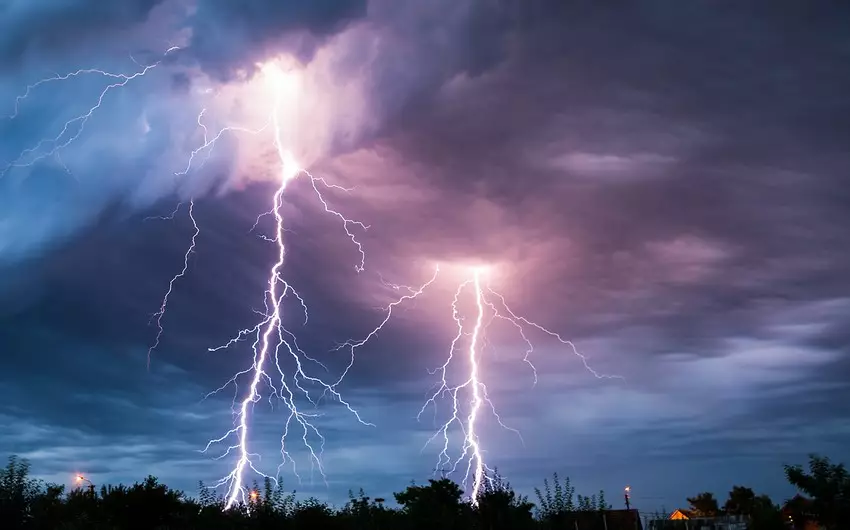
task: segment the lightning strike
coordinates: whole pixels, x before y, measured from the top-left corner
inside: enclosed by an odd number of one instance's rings
[[[435,390],[420,409],[417,418],[421,418],[429,406],[433,406],[436,421],[439,400],[446,398],[450,405],[451,415],[428,440],[422,450],[441,438],[442,444],[435,470],[447,474],[457,473],[462,465],[465,469],[462,484],[470,486],[470,501],[475,505],[484,482],[494,475],[485,462],[485,451],[480,435],[479,421],[484,408],[489,409],[499,426],[516,434],[522,443],[521,433],[503,422],[489,394],[484,379],[485,373],[481,358],[486,340],[486,330],[494,320],[506,321],[518,330],[519,335],[526,347],[523,361],[529,365],[536,385],[537,372],[530,359],[535,347],[526,334],[527,328],[532,328],[559,341],[578,357],[588,372],[598,379],[623,378],[599,373],[591,368],[585,356],[579,352],[572,342],[534,322],[517,314],[508,306],[505,297],[490,287],[486,268],[473,267],[470,278],[460,283],[451,302],[452,317],[456,327],[456,333],[450,345],[445,362],[431,373],[439,377]],[[459,457],[454,458],[449,455],[452,445],[452,430],[457,425],[462,437]],[[470,317],[464,316],[461,307],[461,298],[470,291],[474,304],[474,314]],[[455,368],[465,375],[459,384],[450,383],[451,375]],[[467,346],[461,347],[465,337],[469,337]],[[465,356],[455,355],[464,348]]]
[[[275,96],[266,127],[272,126],[273,142],[279,163],[279,185],[272,198],[272,208],[257,218],[253,231],[262,216],[272,216],[275,224],[274,237],[264,238],[276,246],[276,260],[269,270],[263,311],[259,312],[260,320],[255,326],[241,331],[224,345],[209,350],[216,351],[226,349],[251,336],[253,359],[249,367],[237,373],[223,385],[208,395],[214,395],[232,384],[235,390],[232,410],[234,419],[233,427],[218,438],[208,441],[203,453],[221,443],[225,448],[219,459],[234,453],[237,459],[230,473],[215,483],[215,487],[226,487],[226,509],[237,503],[247,504],[250,498],[245,476],[249,471],[274,480],[284,465],[291,464],[293,475],[301,479],[288,443],[291,429],[300,433],[300,439],[307,451],[312,471],[317,470],[327,484],[322,457],[325,439],[313,421],[320,415],[315,411],[321,399],[328,396],[343,406],[363,425],[372,426],[341,395],[338,388],[346,373],[330,383],[308,373],[307,363],[328,369],[299,347],[294,333],[285,327],[283,302],[290,295],[296,299],[304,315],[304,324],[308,321],[307,303],[282,276],[286,253],[284,237],[286,230],[282,211],[285,193],[290,183],[302,176],[307,178],[324,211],[339,220],[345,233],[356,247],[359,257],[355,270],[360,273],[365,267],[365,252],[353,231],[354,226],[366,231],[369,227],[361,222],[350,219],[331,207],[321,190],[350,190],[329,183],[300,167],[283,140],[280,107],[284,95],[292,96],[295,89],[294,80],[275,67],[266,65],[261,71],[272,84]],[[281,461],[274,476],[263,473],[257,464],[258,454],[252,447],[251,427],[255,405],[262,399],[265,387],[269,392],[268,400],[271,404],[275,398],[284,404],[287,415],[280,440]],[[211,149],[224,130],[211,139],[202,121],[203,111],[197,122],[204,132],[204,144],[192,152],[183,175],[191,169],[194,157],[205,149]],[[239,379],[247,376],[249,382],[240,399]],[[302,398],[311,404],[313,411],[304,410],[300,402]],[[284,359],[293,366],[289,373],[284,369]],[[321,388],[321,394],[318,398],[310,392]]]
[[[345,234],[355,247],[358,259],[354,266],[356,273],[365,270],[366,255],[355,230],[367,230],[370,226],[346,216],[332,206],[325,196],[326,192],[351,190],[328,182],[300,167],[282,139],[281,106],[284,96],[292,96],[297,88],[294,78],[273,65],[264,65],[262,72],[274,91],[274,103],[269,110],[267,123],[256,129],[242,126],[225,126],[214,134],[207,122],[207,108],[201,109],[196,121],[203,140],[188,155],[185,165],[173,173],[178,179],[201,169],[209,160],[218,141],[226,134],[259,135],[271,128],[279,165],[279,185],[271,198],[272,208],[265,214],[275,218],[275,236],[264,238],[276,245],[277,259],[270,269],[264,296],[264,311],[257,311],[261,318],[253,327],[241,331],[227,343],[209,351],[220,351],[252,336],[253,359],[249,367],[238,372],[221,387],[208,395],[216,394],[232,384],[234,390],[233,427],[220,437],[209,441],[202,452],[222,444],[225,448],[217,459],[236,453],[237,459],[231,472],[216,483],[227,488],[226,507],[249,500],[251,495],[246,485],[248,470],[267,477],[254,462],[260,458],[252,448],[251,428],[255,406],[267,390],[269,403],[281,402],[287,412],[280,441],[281,462],[276,471],[278,475],[285,464],[291,464],[293,473],[300,478],[289,440],[298,433],[310,458],[311,470],[317,470],[326,482],[322,457],[325,440],[315,424],[319,399],[329,397],[344,406],[361,424],[371,426],[341,395],[338,388],[345,374],[328,383],[310,374],[310,366],[314,365],[326,371],[327,367],[309,355],[299,346],[295,335],[284,326],[284,300],[295,299],[304,316],[303,323],[308,321],[307,301],[282,277],[285,254],[284,233],[288,232],[283,217],[284,194],[291,182],[300,177],[308,178],[312,189],[324,212],[338,220]],[[107,80],[86,111],[65,121],[56,134],[44,138],[19,153],[12,161],[0,166],[0,178],[15,168],[29,167],[53,156],[69,175],[73,175],[61,156],[61,152],[79,139],[110,93],[146,75],[161,64],[165,57],[180,48],[172,47],[164,52],[163,58],[145,66],[130,56],[138,70],[128,74],[90,68],[45,78],[32,83],[15,99],[12,113],[4,119],[15,120],[21,116],[27,101],[45,85],[87,76],[99,76]],[[190,256],[194,253],[200,228],[194,215],[195,199],[189,199],[187,211],[194,231],[183,257],[181,269],[170,279],[157,311],[150,317],[156,328],[156,335],[148,351],[148,368],[153,353],[160,344],[164,331],[163,320],[178,282],[188,273]],[[173,220],[183,206],[180,202],[171,214],[153,219]],[[248,379],[247,388],[240,388],[243,377]],[[302,398],[311,404],[309,408],[303,408]]]
[[[13,113],[5,117],[9,120],[15,120],[20,114],[21,106],[35,90],[48,83],[59,82],[86,75],[98,75],[113,81],[101,90],[94,104],[84,113],[67,120],[58,134],[52,137],[43,138],[35,145],[25,149],[12,161],[0,170],[0,177],[4,176],[13,168],[30,167],[42,160],[57,155],[81,136],[88,121],[101,106],[108,93],[115,89],[122,88],[135,79],[145,76],[149,71],[159,66],[167,55],[181,48],[174,46],[165,51],[162,59],[149,65],[142,66],[141,69],[131,74],[122,74],[94,68],[82,69],[76,71],[39,80],[27,86],[23,94],[18,95],[15,100]],[[60,164],[70,173],[60,157]]]
[[[446,398],[450,404],[451,415],[427,441],[423,450],[440,438],[443,442],[434,472],[448,474],[457,473],[461,467],[465,468],[462,484],[468,485],[471,477],[470,500],[475,505],[484,482],[494,476],[494,470],[485,463],[485,449],[480,437],[479,421],[483,412],[489,409],[499,426],[516,434],[522,443],[521,433],[503,422],[490,396],[484,380],[485,373],[481,356],[487,344],[486,331],[495,320],[505,321],[515,328],[526,347],[523,360],[530,368],[535,386],[537,382],[537,372],[529,357],[534,353],[534,347],[527,333],[530,328],[557,340],[579,359],[588,372],[598,379],[622,379],[622,377],[603,374],[591,368],[586,356],[580,353],[573,343],[539,324],[515,313],[508,305],[504,297],[490,286],[488,267],[472,267],[468,278],[458,285],[451,303],[452,318],[456,328],[445,362],[430,374],[439,376],[436,389],[423,405],[416,418],[420,419],[429,406],[434,406],[435,421],[441,399]],[[416,299],[437,280],[440,270],[438,265],[432,276],[419,287],[390,283],[380,276],[380,282],[385,288],[403,294],[384,307],[385,316],[379,325],[359,340],[348,340],[336,348],[349,350],[353,364],[355,351],[364,346],[378,334],[392,317],[394,309],[405,302]],[[453,427],[459,428],[463,440],[458,458],[450,457]],[[471,292],[475,313],[469,318],[461,308],[461,298]],[[458,385],[449,382],[455,368],[464,374],[463,379]],[[455,355],[462,350],[465,355]],[[462,344],[466,337],[469,343]]]

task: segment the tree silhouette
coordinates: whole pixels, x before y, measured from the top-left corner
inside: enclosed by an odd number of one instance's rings
[[[603,491],[600,491],[598,495],[594,494],[589,496],[584,496],[580,494],[577,495],[577,511],[585,512],[606,510],[611,509],[611,505],[606,503]]]
[[[833,464],[828,458],[815,455],[811,455],[809,461],[809,471],[807,472],[800,466],[786,466],[785,471],[788,481],[800,491],[808,495],[811,499],[810,511],[821,525],[830,530],[845,528],[850,518],[850,477],[843,464]]]
[[[552,482],[544,479],[542,492],[538,487],[534,490],[539,502],[536,508],[536,517],[543,528],[557,529],[588,525],[604,527],[606,523],[601,515],[592,513],[610,509],[610,505],[606,504],[604,492],[600,491],[598,495],[585,496],[577,494],[568,476],[561,480],[557,473],[553,473]]]
[[[464,524],[471,510],[469,505],[461,501],[463,492],[459,486],[448,478],[437,479],[429,479],[427,486],[419,486],[412,484],[403,491],[394,494],[395,499],[402,507],[402,511],[413,524],[409,527],[416,529],[430,529],[434,528],[453,529],[467,528]]]
[[[334,511],[326,504],[314,498],[310,498],[304,501],[300,501],[295,503],[291,519],[293,526],[300,528],[321,528],[331,530],[337,527]]]
[[[787,530],[787,525],[782,515],[780,508],[773,503],[769,496],[764,495],[754,497],[751,510],[749,514],[745,514],[749,516],[749,523],[748,530]]]
[[[562,484],[557,473],[555,471],[551,487],[548,479],[544,479],[543,483],[544,487],[543,493],[538,487],[534,489],[539,502],[536,511],[538,517],[545,520],[554,518],[560,514],[575,511],[576,507],[574,501],[575,489],[571,486],[569,477],[565,477]]]
[[[26,460],[20,460],[12,455],[8,460],[7,466],[0,473],[0,521],[3,521],[3,527],[10,529],[24,528],[29,522],[33,516],[32,510],[34,504],[41,493],[42,483],[29,477],[30,465]]]
[[[63,486],[52,484],[47,484],[38,496],[33,499],[30,508],[32,528],[45,529],[52,529],[61,527],[65,518],[64,490]]]
[[[385,499],[381,498],[372,499],[366,495],[361,487],[356,497],[352,491],[349,491],[349,501],[340,512],[341,517],[346,521],[347,527],[351,527],[360,529],[377,530],[393,528],[396,522],[395,511],[389,509],[384,506]]]
[[[713,493],[707,492],[703,492],[693,497],[687,498],[687,501],[695,514],[701,517],[712,517],[717,515],[720,511],[717,499],[714,497]]]
[[[748,516],[752,514],[755,506],[756,498],[755,492],[751,488],[740,486],[733,486],[724,505],[723,509],[727,514],[734,515],[741,515]]]
[[[533,504],[524,496],[517,495],[508,482],[503,479],[496,469],[492,476],[486,476],[482,488],[478,494],[477,499],[476,520],[479,528],[488,530],[517,529],[532,528],[534,524],[532,513]]]

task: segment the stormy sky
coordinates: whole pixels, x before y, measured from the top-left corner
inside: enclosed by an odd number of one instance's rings
[[[377,326],[401,291],[388,284],[421,285],[441,262],[441,275],[419,298],[396,307],[392,319],[358,354],[339,391],[370,427],[333,400],[302,404],[324,436],[325,487],[296,436],[288,441],[303,479],[299,485],[288,464],[281,475],[287,486],[340,504],[350,487],[383,497],[433,473],[440,446],[423,446],[450,409],[444,400],[417,419],[456,331],[450,300],[470,263],[494,264],[491,284],[517,313],[573,341],[595,371],[623,377],[598,380],[566,346],[529,327],[538,381],[523,359],[527,346],[511,324],[495,319],[480,357],[489,395],[511,433],[484,411],[479,429],[486,460],[526,494],[555,470],[587,494],[603,488],[618,507],[623,486],[631,484],[638,509],[682,506],[686,495],[709,489],[722,497],[739,482],[781,499],[794,493],[783,483],[782,464],[803,462],[810,451],[845,460],[850,439],[850,280],[850,186],[850,57],[849,8],[841,2],[677,2],[662,0],[610,4],[575,1],[216,0],[10,1],[0,7],[0,452],[29,458],[37,475],[65,484],[76,471],[98,482],[132,482],[150,474],[189,492],[228,473],[236,457],[199,451],[230,428],[234,386],[203,399],[251,363],[250,341],[209,352],[257,321],[275,251],[272,218],[255,219],[271,207],[278,171],[258,64],[279,59],[303,80],[302,97],[287,118],[287,144],[311,173],[352,191],[325,190],[330,207],[369,226],[350,228],[366,251],[366,269],[356,272],[359,255],[336,217],[326,214],[306,178],[294,181],[284,197],[287,255],[283,274],[309,306],[306,326],[298,303],[285,302],[284,320],[302,348],[324,364],[308,366],[311,375],[335,381],[348,362],[347,353],[332,348]],[[253,445],[262,471],[275,473],[286,415],[280,403],[261,400],[251,416]],[[175,283],[164,318],[162,340],[146,365],[157,327],[150,324],[194,234],[186,203],[192,198],[199,231],[186,274]],[[185,171],[193,151],[204,144],[204,126],[210,136],[230,126],[244,131],[227,131]],[[125,78],[92,71],[36,85],[82,68],[100,69]]]

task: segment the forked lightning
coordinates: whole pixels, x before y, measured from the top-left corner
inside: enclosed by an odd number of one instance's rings
[[[269,63],[261,70],[274,92],[274,102],[269,112],[269,123],[261,129],[254,131],[232,127],[221,131],[211,139],[200,115],[197,122],[204,132],[204,144],[191,153],[184,174],[191,169],[193,158],[206,149],[211,149],[225,131],[260,132],[270,125],[272,129],[274,147],[279,161],[279,185],[272,198],[272,208],[260,216],[271,215],[275,222],[275,237],[266,239],[276,245],[277,253],[276,260],[269,270],[261,319],[255,326],[241,331],[227,343],[209,351],[225,349],[246,338],[252,337],[253,361],[248,368],[237,373],[212,395],[231,385],[235,387],[233,427],[218,438],[209,441],[204,451],[223,443],[226,448],[218,459],[235,452],[237,459],[231,472],[217,482],[216,487],[226,487],[226,507],[248,502],[247,475],[249,470],[274,480],[285,464],[291,464],[293,473],[300,478],[295,460],[287,443],[291,429],[298,429],[312,465],[326,481],[322,457],[325,439],[313,422],[319,400],[311,395],[311,389],[321,389],[321,397],[330,396],[345,407],[361,424],[374,426],[362,418],[341,395],[337,388],[345,374],[330,383],[308,373],[307,363],[327,369],[300,348],[294,334],[284,326],[283,303],[288,296],[294,297],[303,312],[305,324],[308,319],[306,302],[282,276],[286,252],[284,237],[283,198],[289,184],[301,176],[308,178],[315,193],[325,212],[339,219],[345,233],[355,246],[360,258],[354,269],[364,271],[366,255],[352,228],[369,229],[363,222],[350,219],[330,207],[320,188],[348,191],[311,174],[299,166],[292,153],[282,141],[283,124],[280,123],[280,106],[285,97],[295,97],[297,88],[294,78]],[[274,477],[261,471],[255,461],[258,456],[252,449],[251,422],[255,404],[262,399],[264,386],[268,388],[270,400],[276,398],[283,403],[287,413],[281,438],[281,462]],[[240,399],[238,381],[244,375],[250,380]],[[292,363],[292,371],[288,373],[284,367],[286,358]],[[311,409],[301,410],[300,400],[309,402]]]
[[[338,387],[351,365],[331,383],[308,374],[307,363],[326,368],[299,348],[294,335],[283,324],[283,301],[294,296],[307,321],[307,303],[282,276],[285,255],[283,207],[283,196],[289,184],[300,175],[307,178],[324,211],[339,220],[347,237],[355,245],[359,258],[354,267],[358,273],[365,269],[366,255],[354,231],[369,229],[365,224],[348,218],[330,206],[322,190],[350,191],[313,175],[300,167],[282,139],[284,124],[280,124],[280,106],[284,97],[293,96],[293,77],[270,63],[262,67],[262,74],[269,82],[274,93],[274,102],[268,112],[268,123],[257,129],[232,126],[223,128],[211,136],[204,120],[206,108],[199,113],[196,123],[203,133],[203,142],[189,154],[186,165],[174,174],[179,178],[199,169],[206,163],[217,141],[226,133],[245,133],[257,136],[271,127],[279,165],[279,184],[272,198],[272,209],[266,213],[274,217],[276,228],[274,238],[264,238],[276,244],[277,259],[270,269],[261,320],[254,326],[241,331],[225,345],[209,350],[217,351],[231,346],[245,338],[253,337],[253,361],[248,368],[237,373],[215,393],[230,385],[236,388],[233,428],[220,437],[209,441],[203,451],[207,451],[217,444],[226,444],[220,459],[234,452],[238,457],[231,472],[216,484],[227,488],[226,506],[248,501],[246,482],[248,469],[266,477],[255,464],[250,429],[253,409],[267,387],[270,399],[279,398],[288,411],[281,439],[281,466],[291,462],[293,472],[298,473],[287,443],[291,428],[299,429],[312,464],[325,476],[321,457],[325,440],[313,423],[318,398],[311,396],[311,386],[321,390],[321,397],[330,396],[347,408],[361,424],[368,425],[340,394]],[[42,79],[30,85],[18,96],[8,120],[18,119],[27,100],[44,85],[86,75],[104,77],[109,81],[85,112],[66,121],[56,134],[43,139],[19,153],[13,160],[0,167],[0,177],[17,168],[28,167],[58,154],[80,138],[88,121],[100,108],[109,93],[143,76],[161,64],[162,59],[129,75],[91,68]],[[187,274],[191,255],[195,249],[200,230],[194,214],[196,203],[190,198],[187,211],[194,230],[190,244],[184,254],[180,271],[172,277],[158,309],[151,318],[157,329],[154,341],[148,351],[148,364],[164,333],[163,320],[177,282]],[[240,398],[237,384],[243,375],[251,382]],[[288,374],[282,363],[288,357],[295,368]],[[310,409],[302,411],[298,402],[304,398],[310,403]],[[159,219],[174,219],[183,204],[179,204],[173,213]],[[180,48],[173,47],[165,51],[166,56]]]
[[[574,344],[537,323],[515,313],[508,305],[504,297],[492,288],[489,281],[489,267],[467,267],[468,277],[457,286],[451,305],[451,312],[456,330],[444,363],[431,374],[439,376],[435,390],[422,406],[417,417],[421,418],[429,406],[433,406],[436,414],[442,398],[448,399],[451,412],[450,416],[429,439],[422,449],[442,438],[442,446],[438,455],[436,470],[447,474],[457,473],[462,464],[463,474],[462,483],[469,487],[469,500],[475,505],[484,482],[493,476],[493,470],[486,465],[484,456],[485,450],[479,431],[482,408],[486,406],[491,411],[499,425],[521,436],[517,430],[504,424],[490,398],[485,381],[485,372],[481,357],[487,329],[494,320],[505,321],[515,327],[526,348],[522,359],[532,370],[534,384],[537,384],[537,372],[530,358],[535,348],[526,332],[535,330],[556,340],[577,357],[588,372],[598,379],[622,379],[622,377],[603,374],[592,369],[586,357],[578,351]],[[436,281],[440,269],[437,265],[433,276],[422,287],[416,288],[382,282],[388,287],[409,293],[390,305],[390,310],[401,302],[420,296],[426,288]],[[451,458],[451,432],[453,427],[458,427],[463,437],[459,456]],[[475,307],[473,315],[464,315],[460,307],[463,295],[470,295]],[[342,345],[353,350],[361,346],[379,331],[380,326],[360,341],[349,341]],[[454,385],[448,382],[453,369],[465,374],[462,383]]]

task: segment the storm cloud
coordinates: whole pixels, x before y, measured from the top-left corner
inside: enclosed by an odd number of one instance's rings
[[[305,475],[299,489],[341,501],[350,486],[382,496],[432,472],[438,449],[420,450],[433,432],[432,409],[416,420],[454,333],[450,298],[462,278],[451,264],[481,262],[498,264],[494,285],[517,312],[573,340],[595,369],[624,379],[595,379],[571,352],[547,335],[531,333],[538,384],[522,359],[526,346],[510,326],[492,328],[483,370],[504,423],[521,431],[522,440],[488,418],[481,429],[490,461],[526,493],[554,470],[572,477],[580,491],[617,490],[628,482],[644,511],[684,503],[684,496],[707,488],[720,495],[740,481],[778,497],[791,495],[782,483],[781,466],[820,450],[836,459],[847,459],[850,357],[850,39],[842,27],[848,8],[840,3],[654,1],[625,6],[548,1],[372,2],[128,2],[99,14],[85,2],[11,4],[12,33],[1,32],[3,115],[16,113],[15,98],[40,77],[91,65],[131,72],[162,57],[170,46],[181,46],[145,77],[109,94],[74,144],[29,166],[11,168],[0,179],[0,448],[34,460],[34,470],[59,482],[81,469],[99,482],[137,479],[150,472],[189,490],[226,473],[228,461],[199,453],[208,440],[229,429],[232,390],[202,398],[251,363],[246,344],[231,351],[208,353],[241,329],[254,325],[275,247],[251,232],[257,216],[269,209],[268,145],[249,135],[226,137],[204,167],[174,178],[202,139],[197,119],[206,90],[239,93],[259,62],[291,53],[307,74],[310,102],[298,126],[312,172],[346,188],[330,191],[331,205],[370,226],[357,234],[367,252],[367,271],[354,273],[357,254],[335,218],[324,215],[307,182],[294,181],[284,208],[288,231],[285,274],[310,306],[310,322],[300,325],[295,305],[288,317],[301,345],[338,374],[348,361],[345,352],[327,352],[348,337],[361,337],[384,318],[382,307],[398,295],[386,282],[420,284],[433,274],[433,263],[446,263],[437,283],[416,301],[401,305],[389,324],[359,355],[341,389],[347,400],[378,427],[361,426],[338,404],[321,404],[330,490]],[[0,123],[0,164],[13,163],[23,149],[54,137],[67,119],[89,110],[107,82],[98,75],[42,86],[20,103],[20,114]],[[179,269],[192,229],[183,206],[171,221],[144,219],[169,215],[179,201],[194,197],[200,232],[188,273],[176,285],[149,373],[144,366],[154,329],[145,325]],[[273,409],[257,407],[257,448],[273,460],[278,451],[282,417]],[[229,125],[228,114],[210,112],[209,130]],[[259,169],[243,164],[245,145]]]

